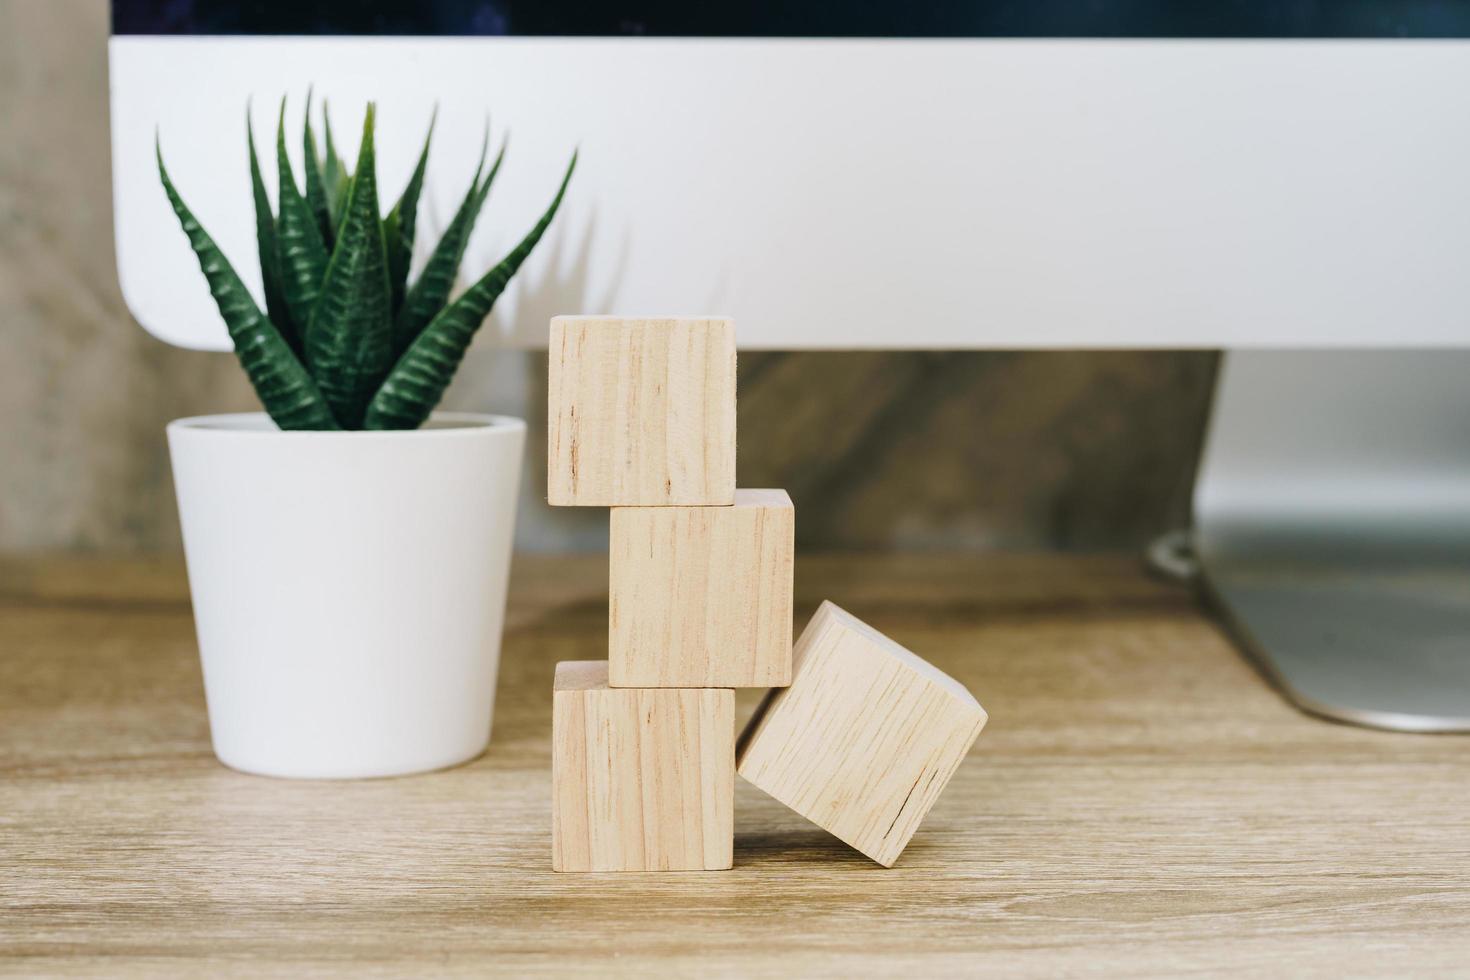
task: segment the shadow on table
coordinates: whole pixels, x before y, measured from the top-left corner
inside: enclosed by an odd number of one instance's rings
[[[819,828],[813,827],[809,830],[770,832],[737,832],[734,842],[734,863],[737,868],[753,868],[776,865],[868,866],[877,867],[869,858]]]

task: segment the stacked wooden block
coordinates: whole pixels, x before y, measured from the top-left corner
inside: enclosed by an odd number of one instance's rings
[[[549,349],[548,499],[552,505],[610,507],[609,659],[558,664],[553,698],[553,865],[556,871],[715,870],[732,866],[734,774],[741,775],[884,865],[892,864],[984,725],[985,712],[961,685],[830,603],[821,608],[792,650],[794,508],[785,491],[735,488],[735,339],[730,320],[559,317],[552,320]],[[773,688],[740,740],[737,763],[733,688]]]

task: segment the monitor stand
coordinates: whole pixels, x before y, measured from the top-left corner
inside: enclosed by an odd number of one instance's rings
[[[1368,727],[1417,732],[1470,732],[1470,351],[1249,352],[1225,356],[1195,492],[1193,545],[1202,585],[1243,647],[1291,700],[1312,714]]]

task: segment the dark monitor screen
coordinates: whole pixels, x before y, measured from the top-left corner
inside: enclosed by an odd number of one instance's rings
[[[1326,38],[1470,38],[1470,3],[1465,0],[967,0],[921,3],[898,0],[846,0],[810,3],[701,4],[680,0],[266,0],[112,0],[113,28],[115,34],[179,35],[632,36],[697,37],[831,37]]]

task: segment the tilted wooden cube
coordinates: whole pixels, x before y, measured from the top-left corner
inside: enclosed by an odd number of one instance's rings
[[[732,690],[609,689],[606,660],[558,663],[553,693],[553,869],[558,872],[717,870],[731,868],[733,847],[734,695]]]
[[[610,584],[609,657],[610,683],[616,687],[776,687],[790,683],[792,656],[792,596],[795,543],[795,511],[784,490],[739,489],[731,507],[612,508],[610,523]]]
[[[634,319],[559,315],[550,321],[548,387],[548,502],[555,506],[611,506],[730,505],[734,500],[736,439],[736,355],[733,322],[727,319]]]
[[[792,685],[772,692],[740,737],[736,769],[747,780],[887,868],[892,866],[980,733],[988,716],[973,696],[959,682],[828,601],[821,606],[796,643]]]

